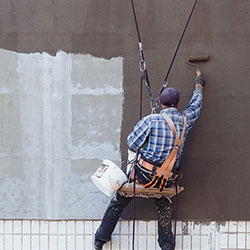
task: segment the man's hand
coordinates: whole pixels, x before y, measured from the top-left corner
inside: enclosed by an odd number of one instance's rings
[[[205,87],[206,83],[206,82],[204,78],[203,74],[200,70],[198,73],[197,71],[197,77],[195,79],[195,86],[196,88],[200,88],[203,89]]]

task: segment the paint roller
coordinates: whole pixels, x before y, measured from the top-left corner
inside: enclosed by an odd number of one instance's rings
[[[187,58],[187,62],[188,64],[193,66],[196,67],[196,72],[197,76],[200,76],[201,73],[200,66],[196,63],[205,62],[209,60],[209,55],[200,55],[198,56],[190,56]]]

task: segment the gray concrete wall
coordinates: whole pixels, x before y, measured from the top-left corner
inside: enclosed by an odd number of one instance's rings
[[[92,218],[99,217],[105,207],[106,199],[89,185],[88,178],[104,156],[119,161],[119,150],[121,150],[122,160],[126,160],[126,137],[139,117],[139,83],[137,39],[129,1],[75,0],[17,1],[3,0],[0,4],[0,42],[2,66],[0,70],[2,90],[1,101],[1,168],[2,174],[1,187],[3,200],[1,212],[5,217],[74,217]],[[182,160],[183,178],[182,183],[186,189],[180,196],[179,209],[179,217],[183,219],[249,219],[249,176],[250,138],[248,133],[250,122],[249,99],[250,88],[248,83],[250,63],[249,56],[250,45],[249,22],[250,2],[245,0],[199,0],[194,14],[169,79],[170,85],[180,89],[183,94],[181,108],[184,108],[192,94],[194,70],[185,63],[187,55],[208,54],[212,57],[208,63],[201,65],[208,83],[205,91],[204,106],[201,116],[188,138]],[[137,0],[136,6],[148,68],[154,95],[158,93],[192,5],[193,0],[147,1]],[[115,135],[108,129],[103,137],[98,134],[84,134],[86,120],[92,123],[98,97],[108,106],[101,106],[99,123],[109,121],[107,127],[115,125]],[[155,216],[152,202],[139,200],[137,206],[139,210],[138,217],[151,218]],[[148,94],[144,91],[143,114],[149,114]],[[98,146],[106,144],[110,139],[115,150],[100,151]],[[86,138],[97,140],[98,145],[85,145]],[[103,86],[108,86],[108,93],[112,92],[112,102]],[[69,145],[74,153],[69,155],[70,150],[63,145]],[[90,58],[96,58],[94,69]],[[98,215],[92,215],[93,209],[97,209]],[[129,217],[131,213],[128,209],[124,216]],[[91,83],[85,84],[85,79],[92,79]],[[91,202],[91,210],[84,207]],[[113,74],[111,78],[105,63]],[[95,88],[94,93],[87,88]],[[110,120],[110,116],[120,118]],[[121,128],[121,141],[118,133]],[[81,112],[88,113],[86,118]],[[90,67],[86,73],[84,67]],[[96,78],[97,72],[102,76]],[[114,86],[112,80],[119,84]],[[112,105],[113,101],[119,105]],[[120,124],[113,124],[114,120]],[[82,182],[82,175],[86,181]],[[101,199],[103,205],[98,204]],[[103,131],[97,128],[98,133]]]
[[[98,58],[88,55],[76,55],[59,52],[54,57],[46,53],[21,54],[0,49],[1,65],[1,79],[0,88],[1,114],[0,197],[0,218],[41,218],[56,219],[79,218],[100,218],[108,199],[94,187],[89,178],[93,172],[101,163],[103,159],[108,158],[120,164],[120,138],[123,96],[122,80],[123,61],[121,57],[108,60]]]

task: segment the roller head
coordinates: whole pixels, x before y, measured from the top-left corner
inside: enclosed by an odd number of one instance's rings
[[[188,57],[187,61],[191,63],[200,62],[204,62],[209,60],[209,55],[202,55],[200,56],[192,56]]]

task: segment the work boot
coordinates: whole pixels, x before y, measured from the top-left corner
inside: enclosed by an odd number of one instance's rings
[[[94,245],[94,249],[97,250],[102,250],[103,245],[104,244],[98,241],[95,241]]]

